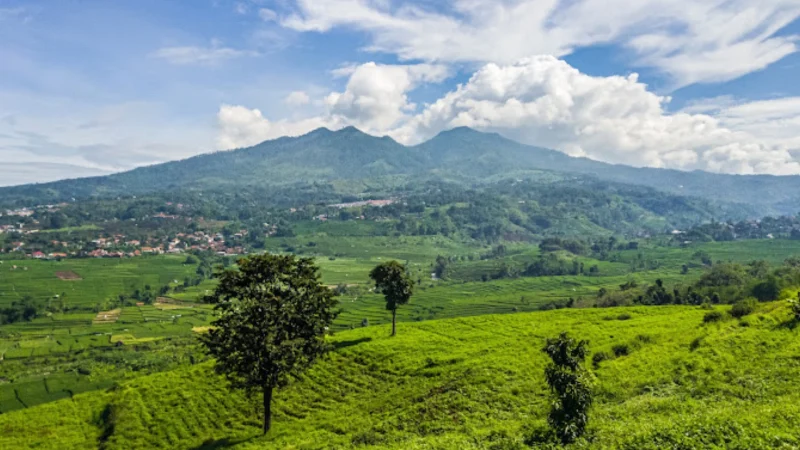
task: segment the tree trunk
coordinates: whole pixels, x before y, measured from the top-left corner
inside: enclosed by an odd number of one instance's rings
[[[271,403],[273,390],[273,386],[264,386],[263,399],[264,413],[263,432],[265,436],[271,427]]]
[[[392,331],[391,336],[395,336],[396,334],[396,309],[393,309],[392,312]]]

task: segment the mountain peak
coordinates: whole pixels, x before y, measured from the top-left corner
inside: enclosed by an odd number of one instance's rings
[[[455,137],[463,139],[471,139],[491,137],[500,137],[498,133],[480,131],[467,126],[460,126],[439,132],[433,139],[439,138],[450,137],[450,138]]]

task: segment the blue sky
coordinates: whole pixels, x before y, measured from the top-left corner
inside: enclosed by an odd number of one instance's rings
[[[337,128],[351,124],[374,135],[388,135],[405,144],[415,144],[453,126],[466,125],[579,156],[623,164],[735,173],[800,174],[800,53],[800,0],[737,1],[643,0],[362,0],[30,1],[0,0],[0,158],[7,162],[0,171],[0,186],[113,172],[210,151],[247,146],[284,135],[299,135],[319,126]]]

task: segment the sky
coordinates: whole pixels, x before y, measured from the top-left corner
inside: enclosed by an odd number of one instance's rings
[[[214,151],[245,147],[282,136],[298,136],[322,126],[335,129],[350,125],[377,136],[386,135],[412,146],[456,125],[497,133],[522,142],[610,163],[739,174],[800,175],[800,0],[239,0],[164,1],[160,0],[0,0],[0,186],[105,174]]]

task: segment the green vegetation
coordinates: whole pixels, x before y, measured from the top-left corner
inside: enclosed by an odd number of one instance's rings
[[[722,210],[750,210],[761,215],[774,212],[795,213],[800,207],[794,194],[800,187],[800,177],[742,176],[645,168],[636,168],[571,157],[557,151],[523,145],[493,134],[480,133],[465,127],[447,131],[418,146],[405,147],[390,139],[369,136],[351,127],[335,132],[322,128],[296,138],[283,138],[265,142],[251,148],[202,155],[180,161],[150,166],[115,175],[0,189],[1,207],[7,206],[56,203],[73,199],[108,198],[164,192],[222,192],[232,197],[244,189],[256,190],[263,197],[276,198],[299,195],[302,190],[319,190],[319,186],[297,185],[297,180],[331,184],[332,189],[353,194],[363,192],[365,186],[392,186],[413,180],[417,183],[432,178],[444,178],[469,184],[476,181],[488,182],[532,178],[549,182],[567,180],[574,185],[601,180],[605,183],[623,183],[644,186],[679,195],[704,198],[717,202],[730,202]],[[669,204],[655,189],[649,189],[638,194],[653,210]],[[683,202],[690,207],[692,202],[684,197]],[[66,226],[59,222],[55,228]]]
[[[583,367],[588,350],[586,341],[574,341],[565,331],[558,338],[548,339],[543,351],[549,356],[552,361],[545,369],[545,379],[555,399],[548,415],[548,422],[556,438],[563,444],[568,444],[573,442],[584,435],[588,422],[588,413],[592,403],[592,396],[589,379]],[[616,350],[615,356],[622,356]]]
[[[271,408],[274,389],[285,386],[290,378],[300,375],[328,350],[325,335],[336,315],[333,309],[338,303],[332,291],[319,282],[318,269],[311,259],[264,254],[238,260],[238,269],[228,269],[218,274],[219,283],[214,292],[205,300],[215,304],[214,309],[219,315],[211,324],[212,328],[200,338],[215,361],[215,370],[225,376],[232,388],[243,389],[249,394],[259,390],[262,394],[264,411],[263,434],[267,434],[271,425]]]
[[[128,381],[109,391],[91,393],[0,416],[0,448],[98,448],[104,435],[103,448],[192,448],[225,445],[235,448],[383,448],[394,449],[425,448],[458,449],[519,448],[532,432],[544,426],[551,405],[542,373],[549,359],[540,351],[547,338],[566,330],[589,341],[592,352],[613,355],[613,346],[627,345],[627,355],[606,357],[593,370],[594,402],[585,436],[566,448],[616,448],[627,449],[708,448],[760,449],[797,447],[800,443],[795,425],[800,418],[800,404],[794,380],[800,366],[795,356],[800,349],[799,331],[785,325],[793,315],[783,303],[766,303],[746,319],[747,328],[730,319],[703,325],[704,309],[690,306],[636,307],[621,309],[586,309],[486,316],[409,324],[396,338],[388,338],[388,327],[370,327],[338,333],[329,340],[336,350],[329,357],[275,395],[273,431],[261,438],[260,422],[251,419],[252,403],[243,396],[229,393],[219,379],[207,376],[212,366],[205,364]],[[629,320],[615,320],[622,311],[632,316]]]
[[[384,295],[387,310],[391,311],[392,315],[392,329],[391,336],[396,336],[396,315],[399,307],[408,303],[413,293],[414,283],[409,276],[406,268],[396,261],[390,261],[377,265],[370,273],[370,277],[375,283],[375,290]]]

